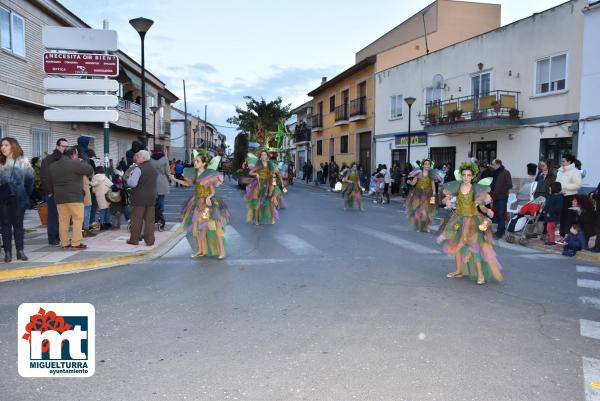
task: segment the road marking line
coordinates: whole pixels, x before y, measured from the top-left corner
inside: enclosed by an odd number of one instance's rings
[[[582,273],[600,274],[600,268],[596,267],[588,266],[583,266],[577,265],[576,268],[577,272]]]
[[[385,233],[361,226],[351,226],[351,228],[355,230],[369,235],[389,243],[395,245],[402,247],[408,250],[415,251],[418,253],[431,254],[437,254],[440,252],[438,250],[415,243],[414,242],[402,239],[390,234]]]
[[[274,258],[268,259],[265,258],[261,259],[225,259],[226,264],[230,265],[241,266],[261,265],[266,264],[288,263],[290,262],[297,261],[297,259],[283,258]]]
[[[581,279],[577,279],[577,286],[580,287],[585,288],[596,289],[600,290],[600,281],[595,280]]]
[[[590,320],[580,319],[580,332],[581,336],[600,340],[600,322],[592,321]]]
[[[321,251],[301,238],[293,234],[286,233],[284,234],[278,234],[274,239],[291,252],[296,255],[311,255],[320,254]]]
[[[583,296],[580,296],[579,298],[581,302],[585,305],[593,307],[597,309],[600,309],[600,298]]]
[[[592,358],[583,357],[582,360],[583,365],[584,381],[584,386],[586,398],[586,401],[600,401],[600,360]]]
[[[181,225],[181,223],[177,223],[173,225],[169,231],[175,232]]]

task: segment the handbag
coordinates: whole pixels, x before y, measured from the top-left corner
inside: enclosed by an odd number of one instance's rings
[[[13,165],[12,171],[10,176],[10,180],[0,185],[0,201],[6,201],[14,197],[15,197],[12,187],[10,184],[14,175],[15,166]]]

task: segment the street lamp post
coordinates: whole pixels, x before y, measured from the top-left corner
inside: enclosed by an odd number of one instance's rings
[[[146,109],[145,105],[146,101],[145,90],[145,64],[144,41],[145,35],[152,25],[154,21],[143,17],[139,17],[131,20],[129,22],[132,26],[138,33],[141,39],[141,97],[142,119],[142,133],[144,136],[144,144],[146,148],[148,144],[148,138],[146,130]]]
[[[156,106],[153,106],[150,108],[153,114],[153,149],[157,148],[156,147],[156,112],[160,110],[160,107]]]
[[[409,109],[408,112],[408,132],[407,151],[407,162],[410,167],[410,160],[411,138],[411,108],[416,99],[413,97],[408,97],[404,99],[407,104]]]

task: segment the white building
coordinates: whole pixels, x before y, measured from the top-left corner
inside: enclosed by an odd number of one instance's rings
[[[312,101],[309,101],[291,111],[296,118],[294,125],[289,128],[294,135],[295,150],[293,159],[295,166],[295,172],[297,177],[300,177],[302,173],[302,168],[308,160],[312,160],[311,145],[311,127]]]
[[[600,103],[599,99],[600,87],[600,1],[588,0],[588,6],[583,9],[584,19],[583,50],[581,81],[581,102],[578,151],[578,155],[584,166],[586,173],[584,180],[584,187],[596,187],[600,181],[600,159],[598,155],[600,148]]]
[[[574,0],[537,14],[383,71],[376,74],[376,118],[375,122],[376,162],[389,165],[394,161],[405,162],[407,155],[408,109],[405,99],[413,96],[416,100],[412,106],[411,135],[411,161],[431,156],[437,165],[450,162],[453,167],[471,156],[488,162],[495,158],[501,159],[519,184],[520,179],[529,178],[525,165],[549,158],[557,166],[565,153],[577,153],[577,131],[579,116],[583,25],[585,0]],[[463,112],[459,115],[454,114],[457,109]]]

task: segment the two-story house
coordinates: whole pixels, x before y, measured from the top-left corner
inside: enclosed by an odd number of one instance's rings
[[[311,151],[311,134],[312,112],[312,101],[308,101],[292,110],[291,113],[295,118],[295,122],[288,127],[293,135],[293,139],[294,145],[291,159],[296,167],[295,172],[297,175],[302,173],[302,168],[308,160],[312,160]]]
[[[526,164],[549,158],[556,166],[565,153],[576,152],[579,110],[583,15],[581,11],[585,4],[583,0],[574,0],[529,17],[377,73],[376,78],[376,157],[378,163],[404,162],[407,156],[408,140],[408,107],[404,99],[411,97],[415,99],[412,109],[411,140],[411,162],[426,157],[432,158],[436,164],[449,163],[454,166],[471,157],[488,162],[495,158],[501,159],[515,178],[528,178]]]
[[[60,26],[90,28],[87,24],[56,0],[22,1],[0,0],[0,135],[15,137],[20,143],[27,157],[43,156],[53,150],[57,139],[63,137],[74,145],[78,137],[84,135],[91,138],[90,145],[100,157],[103,152],[103,126],[99,123],[48,122],[44,120],[43,113],[46,108],[42,102],[46,92],[42,84],[46,75],[43,70],[43,55],[46,50],[42,44],[42,26]],[[131,146],[132,141],[146,136],[141,132],[141,66],[123,52],[117,51],[120,63],[119,75],[115,78],[119,83],[119,121],[110,124],[109,157],[118,161]],[[147,108],[147,126],[150,149],[154,143],[164,145],[169,150],[170,104],[178,99],[155,75],[146,70]],[[154,114],[151,106],[158,106]]]

